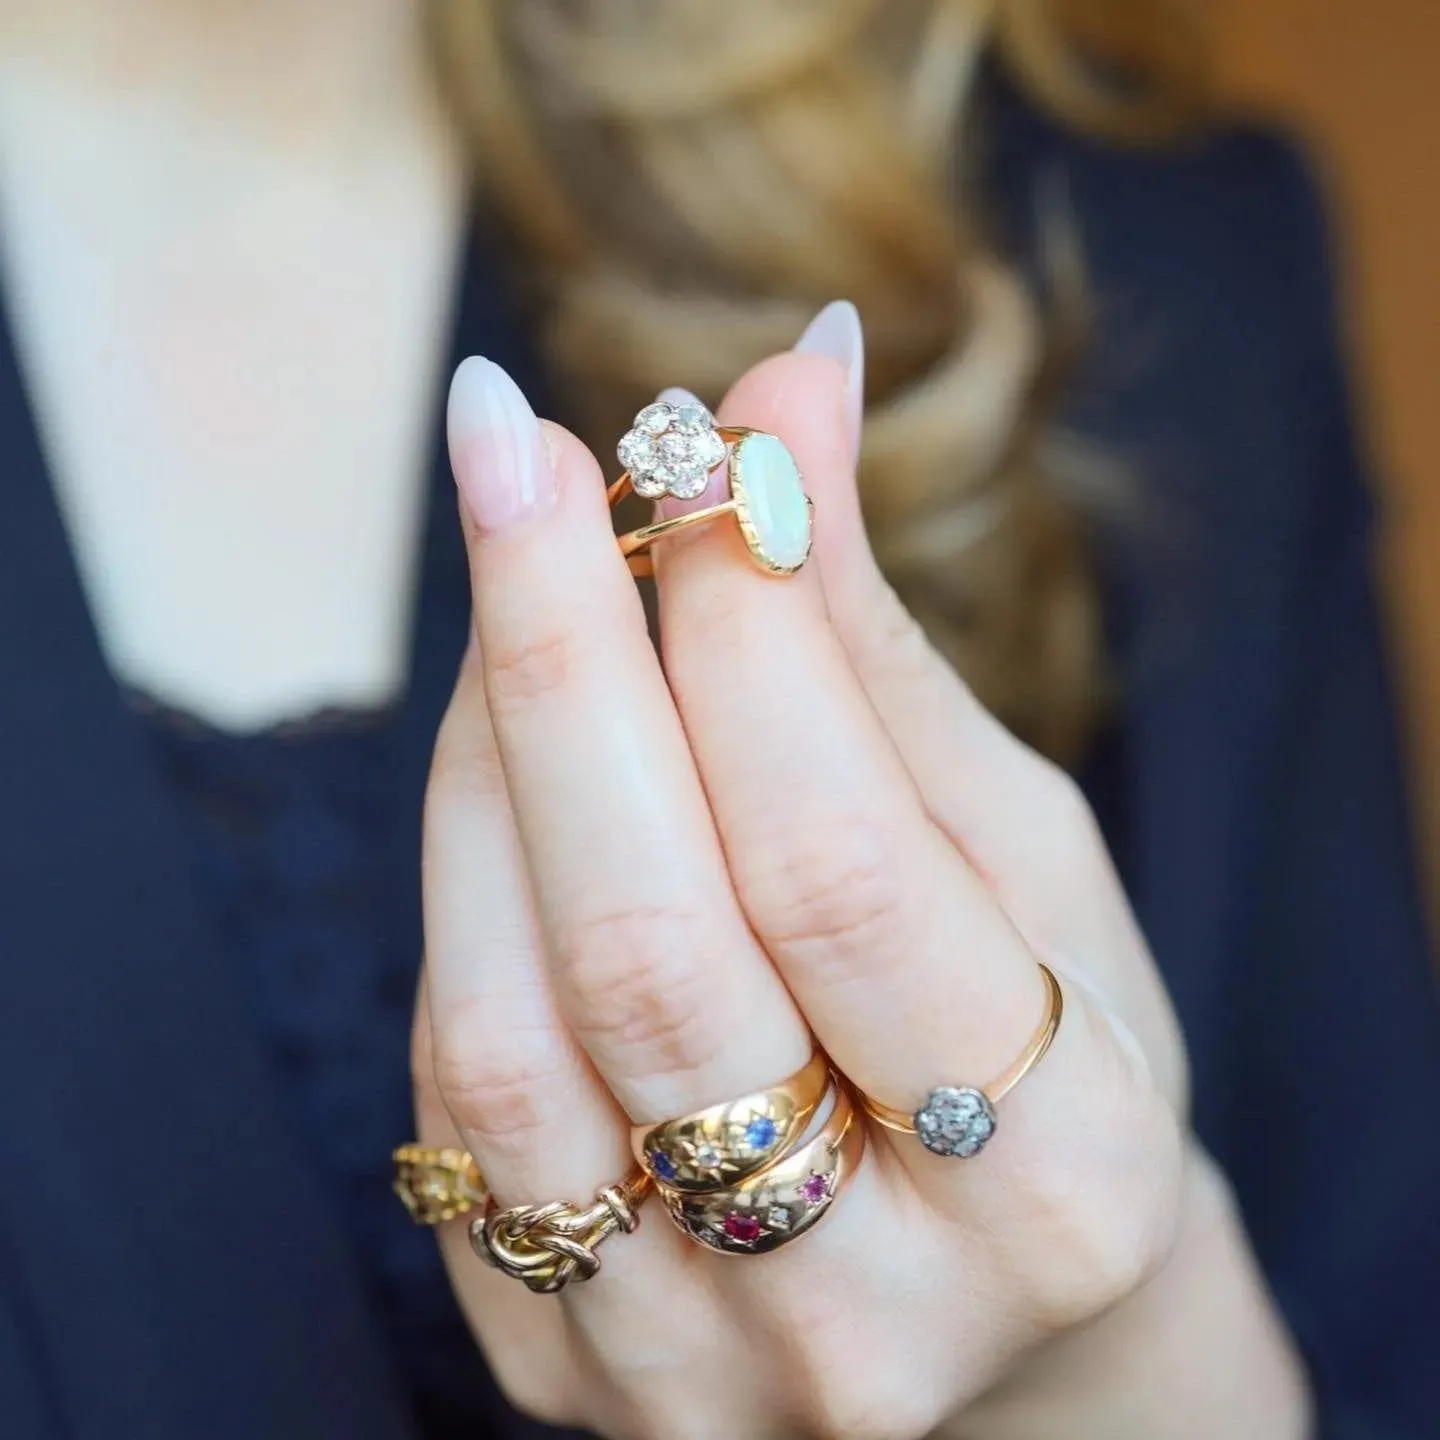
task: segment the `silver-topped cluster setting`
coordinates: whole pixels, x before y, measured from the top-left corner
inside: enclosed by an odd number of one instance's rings
[[[916,1132],[923,1145],[934,1154],[949,1157],[968,1158],[980,1153],[996,1129],[995,1112],[986,1096],[976,1088],[943,1086],[931,1091],[924,1104],[913,1116]]]
[[[687,500],[697,498],[705,491],[710,473],[726,458],[728,447],[715,428],[714,418],[705,406],[696,402],[677,405],[657,401],[641,410],[617,446],[618,460],[630,474],[635,492],[653,500],[668,495]]]

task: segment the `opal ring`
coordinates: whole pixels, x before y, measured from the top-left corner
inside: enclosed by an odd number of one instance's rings
[[[637,1170],[620,1183],[599,1189],[592,1205],[583,1208],[565,1201],[498,1209],[491,1198],[484,1215],[470,1222],[470,1241],[480,1259],[521,1282],[534,1293],[556,1293],[571,1283],[590,1279],[600,1271],[599,1244],[618,1231],[631,1234],[639,1225],[639,1208],[652,1186],[645,1172]]]
[[[820,1128],[770,1166],[736,1184],[718,1187],[699,1195],[659,1186],[661,1198],[677,1227],[694,1240],[721,1253],[754,1255],[772,1251],[804,1234],[823,1218],[860,1164],[867,1138],[848,1087],[838,1080],[830,1087],[831,1107]]]
[[[406,1144],[396,1149],[392,1156],[396,1171],[393,1188],[417,1224],[434,1226],[462,1216],[487,1202],[487,1187],[471,1155],[461,1149],[428,1147],[417,1144]]]
[[[817,1050],[803,1068],[776,1084],[656,1125],[632,1127],[631,1147],[642,1168],[663,1188],[678,1193],[697,1193],[735,1184],[775,1163],[799,1139],[831,1084],[827,1058]]]
[[[642,409],[616,449],[624,471],[607,493],[612,507],[632,491],[645,498],[694,500],[705,492],[712,472],[725,461],[728,499],[705,508],[641,527],[618,537],[619,547],[635,574],[651,574],[650,546],[683,529],[733,514],[753,562],[768,574],[791,575],[802,567],[811,551],[813,504],[805,493],[800,472],[788,448],[774,435],[741,427],[718,426],[703,404],[657,402]]]
[[[1046,985],[1045,1009],[1040,1025],[1016,1061],[1001,1076],[982,1088],[944,1085],[932,1089],[919,1108],[910,1113],[884,1105],[861,1091],[861,1101],[869,1116],[893,1131],[917,1136],[926,1149],[940,1156],[968,1158],[980,1153],[995,1132],[997,1124],[995,1105],[1039,1063],[1051,1046],[1060,1025],[1063,1009],[1063,995],[1059,982],[1049,967],[1040,962],[1038,966]]]

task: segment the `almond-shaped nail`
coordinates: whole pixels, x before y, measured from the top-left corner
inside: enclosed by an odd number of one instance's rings
[[[828,356],[840,364],[846,376],[845,412],[854,454],[858,455],[861,437],[864,397],[864,345],[862,324],[856,307],[849,300],[837,300],[826,305],[810,322],[793,348],[795,352]]]
[[[469,357],[460,364],[451,383],[447,412],[447,435],[453,473],[468,509],[481,529],[495,533],[551,507],[556,495],[555,478],[536,416],[518,386],[500,366],[482,357]]]

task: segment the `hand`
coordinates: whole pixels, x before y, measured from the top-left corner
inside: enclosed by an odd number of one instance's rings
[[[749,565],[733,524],[698,526],[656,548],[664,669],[653,653],[637,593],[614,542],[598,465],[574,436],[535,419],[514,384],[489,362],[466,361],[451,392],[451,443],[471,564],[476,632],[435,752],[425,828],[427,980],[418,1013],[415,1071],[424,1141],[469,1147],[502,1205],[589,1198],[630,1169],[629,1125],[666,1119],[772,1084],[804,1064],[814,1037],[853,1084],[885,1104],[911,1110],[936,1084],[982,1084],[1008,1066],[1038,1025],[1045,993],[1037,956],[1062,978],[1065,1016],[1050,1054],[1000,1106],[997,1138],[974,1160],[943,1159],[876,1125],[856,1178],[813,1232],[767,1257],[719,1257],[682,1235],[653,1200],[637,1233],[607,1240],[599,1276],[542,1297],[478,1263],[461,1224],[441,1234],[456,1291],[501,1384],[522,1410],[615,1437],[920,1437],[949,1424],[968,1434],[1283,1434],[1303,1408],[1291,1363],[1228,1221],[1201,1224],[1217,1273],[1232,1267],[1257,1319],[1225,1326],[1263,1377],[1234,1418],[1192,1397],[1187,1407],[1221,1427],[1175,1430],[1107,1397],[1135,1387],[1145,1339],[1124,1327],[1167,1294],[1197,1165],[1187,1163],[1184,1062],[1175,1019],[1089,813],[1072,781],[1009,736],[933,652],[875,568],[853,485],[854,383],[830,357],[793,354],[763,362],[736,384],[719,419],[780,434],[797,459],[816,507],[816,553],[798,576],[777,581]],[[1089,1359],[1069,1429],[1024,1429],[1022,1416],[1055,1413],[1053,1379],[1073,1337]],[[1111,1368],[1106,1333],[1126,1335]],[[1204,1360],[1227,1364],[1223,1337]]]

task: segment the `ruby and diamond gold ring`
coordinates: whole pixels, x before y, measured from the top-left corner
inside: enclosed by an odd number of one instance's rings
[[[775,1084],[665,1122],[632,1128],[631,1144],[638,1161],[653,1181],[671,1219],[684,1234],[709,1248],[727,1254],[764,1254],[792,1241],[818,1224],[851,1178],[863,1154],[867,1134],[849,1086],[831,1069],[827,1056],[817,1049],[803,1068]]]
[[[617,537],[622,552],[635,574],[651,573],[650,547],[660,540],[688,528],[733,514],[752,561],[770,575],[790,575],[801,569],[811,551],[813,509],[794,458],[779,437],[741,427],[718,426],[707,408],[697,402],[674,405],[661,401],[642,408],[616,449],[624,471],[607,493],[612,507],[632,491],[645,498],[695,500],[705,492],[712,472],[725,461],[728,499],[702,509],[652,523]]]
[[[660,1185],[661,1200],[680,1231],[709,1248],[725,1254],[757,1255],[772,1251],[794,1240],[821,1221],[859,1165],[867,1138],[848,1087],[836,1079],[828,1090],[830,1108],[818,1130],[789,1149],[777,1161],[734,1184],[719,1186],[703,1193],[687,1193]]]
[[[945,1157],[971,1158],[979,1153],[993,1136],[997,1127],[996,1105],[1042,1060],[1057,1034],[1063,1012],[1063,993],[1056,977],[1047,965],[1037,962],[1046,986],[1046,1001],[1041,1023],[1015,1062],[1001,1075],[984,1087],[942,1085],[933,1089],[913,1113],[884,1105],[861,1091],[861,1102],[871,1118],[892,1131],[916,1136],[929,1152]]]

